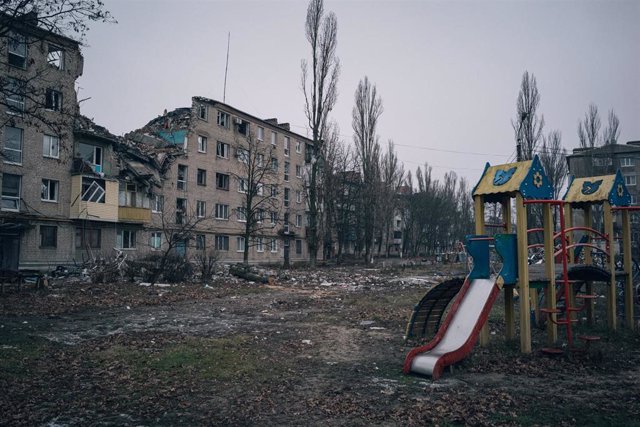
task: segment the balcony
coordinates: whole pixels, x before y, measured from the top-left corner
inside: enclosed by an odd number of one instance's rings
[[[118,181],[100,178],[92,176],[75,175],[71,177],[71,194],[70,217],[73,219],[83,219],[99,221],[118,222]]]
[[[144,223],[151,221],[151,209],[138,207],[120,206],[118,209],[118,217],[119,221],[125,222]]]

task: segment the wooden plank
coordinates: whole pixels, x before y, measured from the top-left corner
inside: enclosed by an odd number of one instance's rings
[[[629,210],[622,210],[622,239],[623,260],[625,273],[627,273],[625,280],[624,294],[625,304],[625,323],[627,328],[633,330],[635,326],[634,321],[633,285],[633,272],[631,246],[631,237],[630,214]]]
[[[518,264],[519,278],[518,283],[520,296],[519,300],[520,304],[520,341],[522,353],[531,353],[531,331],[530,316],[529,289],[529,280],[528,259],[527,255],[528,251],[527,224],[527,216],[526,209],[524,205],[522,195],[518,193],[516,196],[516,226],[518,255]]]
[[[544,203],[543,208],[544,245],[545,255],[545,273],[549,280],[545,291],[546,309],[555,309],[557,304],[556,293],[555,271],[554,248],[554,240],[553,238],[555,227],[553,219],[552,206]],[[557,325],[554,323],[556,319],[556,314],[547,314],[552,320],[548,319],[546,323],[547,335],[547,343],[550,347],[555,344],[558,338]]]
[[[609,263],[609,268],[611,272],[615,272],[615,257],[614,242],[613,215],[611,206],[609,202],[605,201],[603,205],[605,234],[608,234],[608,243],[610,252]],[[616,283],[615,274],[611,274],[611,279],[609,288],[607,291],[607,311],[608,325],[610,330],[614,331],[617,329],[616,308]]]

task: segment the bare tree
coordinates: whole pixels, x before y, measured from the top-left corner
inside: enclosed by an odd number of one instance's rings
[[[608,116],[608,121],[607,125],[603,131],[602,138],[602,145],[608,145],[617,144],[618,138],[620,133],[619,126],[619,120],[613,109],[610,109]]]
[[[366,75],[364,79],[360,81],[355,93],[355,103],[352,113],[352,125],[354,132],[355,151],[361,168],[361,177],[363,185],[361,196],[368,206],[376,207],[379,195],[378,191],[380,179],[380,149],[379,138],[377,134],[377,122],[383,111],[382,99],[378,95],[375,85],[371,85]],[[365,253],[366,262],[370,262],[373,244],[376,208],[362,209]]]
[[[281,219],[280,214],[282,204],[278,197],[280,191],[277,171],[279,167],[273,146],[256,139],[250,132],[246,138],[236,139],[236,155],[240,164],[239,172],[234,174],[240,192],[244,194],[243,205],[235,209],[238,219],[244,221],[244,242],[243,263],[248,264],[250,247],[257,245],[264,232],[274,230]],[[284,203],[291,203],[292,194],[287,194],[289,201]],[[285,232],[287,232],[288,224],[285,224]],[[284,190],[291,193],[290,189]]]
[[[309,224],[307,236],[310,260],[311,265],[315,265],[320,239],[318,226],[321,205],[318,196],[318,181],[323,162],[322,155],[322,148],[328,117],[337,100],[337,84],[340,71],[340,63],[336,55],[337,39],[337,19],[334,13],[330,12],[325,15],[323,0],[311,0],[308,7],[305,28],[306,37],[311,47],[311,63],[310,70],[307,62],[304,58],[301,63],[302,76],[301,81],[302,88],[305,98],[305,113],[311,130],[313,143],[308,178],[308,194]]]
[[[544,116],[538,116],[537,111],[540,101],[540,97],[535,76],[525,71],[522,78],[520,90],[517,100],[517,118],[511,121],[515,134],[518,152],[518,160],[528,160],[533,158],[533,154],[542,138],[542,132],[544,125]]]
[[[381,163],[381,172],[380,201],[378,205],[379,211],[378,217],[379,219],[379,246],[378,250],[379,254],[384,241],[385,253],[388,258],[390,249],[389,238],[392,228],[397,205],[396,201],[397,197],[397,191],[404,179],[404,168],[402,164],[399,160],[395,151],[393,141],[389,139],[387,152],[382,156]]]
[[[583,120],[578,122],[578,133],[580,145],[581,148],[588,148],[592,149],[597,146],[601,125],[601,121],[597,106],[591,102]]]
[[[568,172],[568,167],[566,159],[566,150],[562,148],[561,137],[561,132],[558,130],[554,130],[544,137],[542,148],[540,152],[540,160],[547,175],[552,185],[554,192],[554,199],[558,200],[560,192],[566,180]]]

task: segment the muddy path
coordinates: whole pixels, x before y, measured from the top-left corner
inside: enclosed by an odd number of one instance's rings
[[[128,295],[97,304],[73,304],[73,310],[55,310],[48,314],[25,307],[0,315],[0,390],[0,425],[10,425],[358,425],[634,425],[640,418],[640,344],[637,334],[622,333],[605,336],[598,352],[584,357],[548,359],[538,352],[521,356],[515,343],[505,343],[501,337],[502,323],[499,302],[490,319],[493,340],[488,348],[476,348],[471,356],[438,381],[400,374],[408,347],[402,340],[408,314],[435,278],[424,272],[409,271],[384,275],[379,271],[353,270],[332,278],[313,273],[283,281],[275,286],[258,286],[241,283],[188,296],[183,289],[160,289],[152,291],[184,295],[145,305],[144,300],[155,296],[148,290],[140,297],[138,289],[116,288],[116,293]]]

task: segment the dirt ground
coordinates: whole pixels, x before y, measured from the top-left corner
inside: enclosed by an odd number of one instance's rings
[[[438,380],[401,374],[405,354],[413,346],[402,341],[407,319],[413,307],[430,287],[464,271],[460,268],[420,266],[406,269],[353,267],[292,271],[269,286],[230,278],[206,287],[194,284],[148,287],[132,284],[97,285],[77,283],[57,283],[42,291],[27,290],[0,295],[0,425],[373,425],[640,425],[640,335],[622,330],[611,334],[599,323],[587,332],[603,337],[587,355],[549,357],[542,355],[544,332],[535,329],[532,355],[520,355],[518,343],[504,342],[503,302],[498,300],[490,317],[491,343],[487,349],[476,346],[472,355]]]

